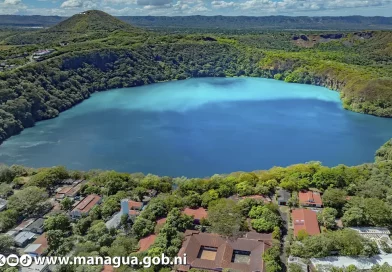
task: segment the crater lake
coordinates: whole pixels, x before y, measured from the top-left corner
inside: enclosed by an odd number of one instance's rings
[[[75,170],[106,169],[128,172],[139,172],[173,176],[201,177],[238,171],[249,171],[312,161],[320,161],[323,165],[332,166],[340,164],[355,165],[374,161],[374,152],[392,136],[392,119],[382,118],[350,112],[343,109],[338,93],[322,87],[288,83],[262,78],[198,78],[107,91],[98,93],[54,119],[43,121],[4,142],[0,147],[0,162],[7,164],[20,164],[33,167],[44,167],[63,165]]]

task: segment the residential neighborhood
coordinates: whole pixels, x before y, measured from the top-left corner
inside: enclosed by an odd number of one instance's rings
[[[343,269],[349,266],[367,270],[384,263],[391,265],[392,243],[390,230],[380,220],[379,226],[365,226],[361,217],[354,217],[342,208],[349,203],[368,205],[363,200],[338,189],[330,188],[323,190],[315,188],[292,190],[288,188],[263,187],[260,193],[250,187],[234,186],[228,189],[226,184],[214,185],[213,181],[197,180],[186,180],[174,185],[171,178],[137,174],[125,174],[108,171],[95,173],[91,176],[78,174],[76,178],[71,178],[63,167],[43,169],[39,175],[24,176],[17,182],[31,182],[30,186],[17,186],[4,196],[4,209],[0,212],[0,227],[4,228],[3,238],[13,244],[6,250],[20,255],[41,256],[98,256],[107,257],[120,255],[138,257],[155,256],[162,253],[173,258],[181,258],[185,253],[187,257],[184,262],[170,267],[154,267],[163,271],[167,268],[179,272],[200,270],[205,271],[242,271],[277,272],[281,271],[304,272],[330,271],[332,267]],[[62,266],[52,265],[36,265],[31,272],[56,272]],[[1,216],[14,210],[21,211],[11,224],[5,226]],[[255,174],[238,173],[238,179],[254,180]],[[106,264],[98,267],[98,272],[119,270]],[[131,267],[142,271],[144,267]],[[25,204],[26,199],[33,201]]]

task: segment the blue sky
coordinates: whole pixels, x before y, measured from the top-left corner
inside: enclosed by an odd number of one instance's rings
[[[376,16],[392,16],[392,0],[0,0],[0,14],[57,15],[68,16],[86,10],[93,9],[97,9],[105,11],[113,15],[164,15],[168,16],[185,15],[244,15],[255,16],[278,15],[287,15],[296,16],[300,15],[311,16],[338,16],[353,15]]]

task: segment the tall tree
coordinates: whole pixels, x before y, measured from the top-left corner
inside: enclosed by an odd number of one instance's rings
[[[236,203],[235,201],[227,199],[220,199],[213,202],[209,205],[208,212],[208,217],[212,228],[215,232],[220,234],[226,237],[236,237],[239,233],[242,220],[242,216],[240,207]]]

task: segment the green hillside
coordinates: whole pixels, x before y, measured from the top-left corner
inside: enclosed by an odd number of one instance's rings
[[[39,31],[28,31],[23,33],[19,33],[7,39],[2,43],[15,45],[36,44],[49,44],[55,42],[84,42],[107,37],[114,32],[137,33],[142,33],[143,31],[132,26],[104,12],[96,10],[90,10],[75,15],[50,28]]]
[[[132,26],[104,12],[96,10],[91,10],[89,11],[83,12],[75,15],[51,28],[46,32],[69,33],[73,33],[86,34],[92,32],[112,32],[118,30],[127,31],[131,31],[136,30]]]
[[[271,31],[257,33],[242,31],[241,35],[209,33],[190,34],[186,31],[177,33],[149,32],[136,28],[100,11],[88,11],[76,15],[54,27],[45,30],[32,32],[6,31],[0,37],[0,63],[12,64],[13,68],[0,71],[0,142],[41,120],[52,118],[87,98],[94,92],[117,88],[137,86],[170,80],[179,80],[194,77],[224,77],[243,76],[273,78],[290,82],[324,86],[340,92],[343,105],[347,110],[386,117],[392,117],[392,31],[335,32]],[[31,60],[32,55],[37,49],[50,48],[54,51],[38,61]]]

